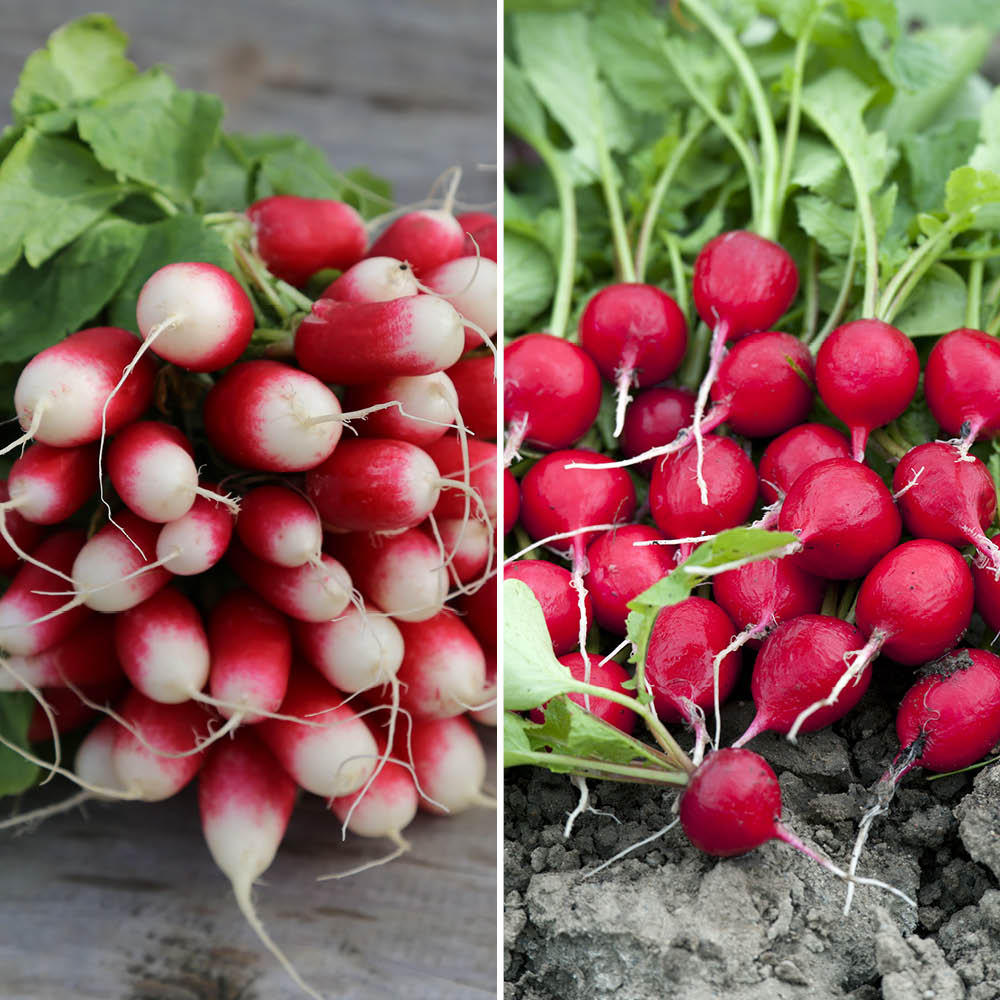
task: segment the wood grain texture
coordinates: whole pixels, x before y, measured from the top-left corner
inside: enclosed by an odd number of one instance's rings
[[[465,170],[459,198],[466,203],[496,204],[495,169],[497,156],[496,5],[458,0],[201,0],[110,0],[92,5],[74,0],[1,0],[0,10],[0,125],[9,121],[7,105],[25,58],[57,25],[95,8],[111,13],[132,39],[130,56],[142,70],[155,63],[168,64],[183,87],[219,92],[227,103],[226,129],[299,133],[325,150],[339,170],[363,164],[393,182],[398,201],[418,201],[444,169],[457,163]],[[216,870],[201,837],[194,793],[154,805],[98,804],[51,819],[23,837],[0,834],[0,995],[6,1000],[288,1000],[301,996],[239,915],[225,878]],[[289,835],[255,896],[262,920],[305,977],[330,997],[342,1000],[461,1000],[496,994],[496,814],[481,808],[447,820],[421,816],[408,832],[413,854],[345,881],[316,883],[315,876],[382,856],[390,845],[353,837],[341,843],[338,826],[315,797],[305,796],[297,807]],[[68,793],[52,785],[27,797],[26,808]],[[494,733],[482,731],[495,761]]]

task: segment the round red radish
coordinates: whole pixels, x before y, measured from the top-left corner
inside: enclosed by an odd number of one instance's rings
[[[258,200],[249,206],[246,213],[252,223],[254,246],[273,274],[293,285],[303,285],[313,273],[327,268],[344,270],[359,260],[365,252],[367,237],[364,221],[353,207],[343,202],[331,199],[309,198],[292,195],[275,195]]]
[[[366,256],[389,256],[408,262],[417,276],[421,277],[438,265],[459,256],[464,252],[465,230],[450,212],[439,209],[426,209],[409,212],[396,219],[381,233],[368,250]]]
[[[829,410],[850,428],[853,458],[862,462],[869,433],[875,428],[888,423],[903,413],[913,399],[919,379],[919,360],[913,342],[897,328],[876,319],[860,319],[840,326],[829,335],[820,347],[816,360],[816,378],[819,394]]]
[[[521,559],[504,567],[504,579],[518,579],[527,584],[540,604],[556,657],[561,656],[577,648],[579,643],[579,613],[576,595],[571,587],[571,573],[564,568],[546,560]],[[585,602],[586,626],[588,631],[593,618],[592,599],[588,593]]]
[[[924,376],[925,397],[932,414],[945,432],[962,438],[970,444],[980,435],[993,438],[1000,430],[1000,340],[979,330],[961,328],[948,333],[936,343],[927,360]]]
[[[957,649],[927,665],[925,674],[903,697],[896,719],[896,729],[901,748],[907,748],[916,743],[919,753],[912,765],[938,772],[957,770],[969,766],[982,758],[1000,742],[1000,657],[988,651],[977,649]]]
[[[673,298],[655,286],[634,283],[608,285],[589,300],[581,316],[579,326],[580,345],[594,360],[602,376],[618,386],[619,397],[625,395],[632,383],[645,388],[664,380],[674,373],[683,359],[687,344],[687,321]]]
[[[789,557],[752,562],[713,576],[713,598],[731,618],[738,630],[762,624],[775,625],[803,615],[818,613],[822,604],[826,585],[823,580],[802,570]],[[760,647],[762,639],[749,639],[747,644],[754,648]]]
[[[497,481],[498,455],[496,445],[491,442],[467,439],[470,484],[482,500],[487,516],[495,520],[498,510]],[[442,479],[457,485],[463,481],[465,461],[462,452],[461,442],[456,433],[450,432],[426,446],[425,451],[433,460]],[[465,516],[465,495],[464,490],[449,486],[445,483],[434,510],[434,516],[438,518],[461,518]],[[471,509],[473,514],[484,513],[474,503]]]
[[[675,548],[669,545],[651,544],[634,544],[662,541],[662,535],[656,529],[646,525],[625,525],[619,528],[601,534],[590,543],[586,553],[589,570],[584,576],[584,582],[592,601],[596,620],[601,627],[622,636],[626,635],[626,619],[629,613],[628,602],[671,572],[675,566]]]
[[[628,735],[635,729],[636,715],[627,708],[615,702],[592,695],[587,700],[582,693],[573,692],[567,696],[582,707],[588,707],[591,714]],[[599,655],[587,653],[590,664],[589,683],[625,694],[629,693],[621,685],[630,678],[630,674],[622,665],[611,659],[603,663]],[[561,656],[558,661],[568,668],[572,676],[577,680],[583,682],[587,681],[585,664],[583,655],[577,652]],[[544,707],[532,710],[530,715],[533,722],[544,723]]]
[[[734,745],[740,746],[759,733],[768,730],[788,733],[804,710],[830,696],[836,684],[848,668],[849,654],[860,649],[864,644],[862,633],[844,621],[820,614],[804,614],[780,624],[764,642],[755,662],[751,680],[751,691],[756,710],[755,717],[746,731]],[[872,670],[870,661],[857,677],[844,688],[833,703],[816,709],[801,723],[798,732],[810,732],[831,724],[846,715],[860,700],[869,686]]]
[[[833,458],[814,465],[797,478],[785,498],[778,519],[779,530],[798,533],[804,549],[793,557],[801,568],[825,579],[852,579],[865,574],[898,543],[902,528],[901,520],[888,488],[871,468],[850,458]]]
[[[696,448],[690,447],[659,460],[654,466],[649,495],[651,514],[658,528],[666,538],[685,538],[714,533],[743,524],[747,521],[753,509],[757,493],[757,474],[751,460],[734,440],[716,435],[707,435],[704,439],[704,457],[703,474],[707,487],[708,503],[703,505],[696,478]]]
[[[695,398],[691,392],[683,388],[653,387],[639,391],[630,405],[625,417],[620,442],[623,454],[627,457],[632,457],[673,441],[680,431],[690,426],[694,412]],[[648,477],[651,473],[654,463],[650,460],[638,466]]]
[[[663,608],[656,617],[647,645],[644,677],[654,694],[654,705],[657,715],[666,722],[692,721],[692,710],[686,703],[690,702],[702,709],[709,709],[714,703],[714,658],[729,645],[736,632],[733,622],[717,604],[700,597],[690,597],[676,604]],[[719,665],[719,697],[721,702],[727,698],[737,681],[741,658],[738,650],[724,656]]]
[[[494,573],[475,591],[461,595],[455,602],[456,610],[463,616],[463,620],[476,636],[488,657],[495,652],[497,645],[498,607],[498,577]]]
[[[877,630],[885,636],[881,649],[890,659],[906,665],[916,665],[937,657],[956,644],[970,623],[974,600],[974,590],[971,572],[960,554],[950,545],[931,539],[915,539],[899,545],[881,559],[865,577],[857,596],[856,619],[858,627],[867,639]]]
[[[469,584],[481,577],[486,571],[496,547],[496,528],[493,523],[474,516],[470,518],[448,518],[424,523],[423,530],[433,537],[439,537],[449,560],[449,570],[452,581],[461,584]]]
[[[140,292],[136,306],[137,323],[142,336],[156,355],[181,367],[195,372],[210,372],[226,367],[237,360],[249,344],[255,325],[253,306],[239,282],[225,270],[204,262],[177,262],[163,266],[147,279]]]
[[[814,465],[831,458],[850,458],[850,444],[843,434],[831,427],[821,424],[806,423],[790,429],[770,442],[763,452],[759,464],[760,494],[766,504],[774,504],[786,494],[799,476]]]
[[[1000,579],[992,566],[987,566],[977,560],[972,567],[974,586],[974,606],[989,627],[1000,633]]]
[[[409,264],[394,258],[381,256],[362,259],[350,267],[323,291],[319,297],[349,302],[369,302],[384,301],[418,294],[419,287]]]
[[[259,558],[286,568],[294,568],[319,559],[323,542],[322,526],[318,513],[309,499],[296,490],[282,485],[265,484],[252,489],[243,496],[235,528],[238,538],[251,553]]]
[[[997,507],[996,488],[987,468],[978,458],[968,455],[963,458],[953,446],[940,442],[929,442],[911,449],[899,462],[893,476],[893,485],[905,529],[916,537],[936,539],[957,547],[972,543],[989,555],[992,544],[983,532],[992,523]]]
[[[725,414],[725,421],[735,433],[754,438],[774,436],[804,421],[812,408],[814,394],[812,386],[814,367],[811,353],[802,342],[789,334],[777,332],[759,332],[747,336],[736,343],[721,363],[717,378],[710,388],[710,397]]]
[[[575,344],[544,333],[533,333],[519,337],[505,348],[503,360],[504,379],[503,390],[504,419],[508,426],[509,436],[505,454],[515,453],[523,443],[549,450],[567,448],[578,441],[591,427],[599,410],[601,398],[601,382],[599,370],[588,354]]]
[[[35,355],[22,370],[15,389],[14,404],[20,424],[36,440],[57,447],[69,447],[97,441],[102,435],[102,414],[106,433],[111,434],[141,415],[152,402],[157,365],[151,357],[142,357],[116,391],[125,369],[133,360],[141,342],[130,331],[112,327],[96,327],[82,330]]]
[[[315,467],[332,453],[341,436],[341,408],[337,397],[323,382],[308,373],[277,361],[255,360],[234,365],[218,380],[205,399],[203,410],[205,430],[212,445],[224,459],[249,469],[272,472],[300,472]]]
[[[67,448],[56,448],[36,441],[14,461],[8,474],[7,490],[11,505],[19,516],[34,524],[47,525],[58,524],[76,513],[98,489],[98,446],[93,444]]]
[[[734,339],[773,327],[790,306],[798,290],[798,271],[790,255],[778,244],[747,231],[737,230],[721,234],[708,242],[701,250],[695,262],[693,280],[694,303],[700,317],[712,329],[725,328],[725,339]]]
[[[775,773],[762,757],[748,750],[724,748],[709,754],[693,774],[680,799],[679,816],[686,836],[697,848],[711,855],[724,857],[742,854],[780,836],[781,792]]]
[[[518,521],[520,508],[520,487],[516,479],[506,466],[502,471],[502,498],[503,502],[502,523],[502,533],[506,536],[514,527]]]

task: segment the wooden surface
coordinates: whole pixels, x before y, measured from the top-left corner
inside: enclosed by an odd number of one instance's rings
[[[141,69],[158,62],[170,65],[182,86],[221,93],[229,108],[223,127],[237,130],[296,132],[325,149],[338,169],[364,165],[393,181],[399,201],[420,200],[443,169],[458,163],[465,171],[459,198],[468,203],[495,203],[496,171],[476,169],[496,162],[496,6],[460,0],[367,0],[363,2],[265,0],[94,0],[93,5],[69,0],[0,0],[0,125],[8,120],[7,106],[23,61],[60,23],[95,8],[113,14],[132,39],[131,56]],[[302,996],[247,927],[202,841],[194,796],[191,791],[156,805],[98,804],[52,819],[23,837],[0,836],[0,998],[11,1000],[279,1000]],[[353,838],[341,844],[338,827],[315,798],[304,796],[276,861],[255,893],[260,917],[306,978],[328,997],[346,1000],[460,1000],[496,994],[496,814],[480,809],[446,820],[423,816],[406,833],[415,846],[410,856],[344,881],[315,883],[315,876],[380,856],[389,845]],[[67,793],[51,786],[30,796],[29,806]]]

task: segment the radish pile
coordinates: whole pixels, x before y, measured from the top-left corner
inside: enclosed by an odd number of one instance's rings
[[[984,300],[984,280],[1000,288],[997,266],[981,259],[973,237],[996,249],[986,214],[1000,204],[1000,178],[981,156],[954,164],[939,204],[923,206],[944,228],[905,238],[907,205],[892,236],[872,218],[884,177],[860,176],[883,132],[862,150],[830,104],[846,70],[817,75],[805,60],[819,16],[761,21],[799,41],[788,106],[772,101],[752,50],[704,0],[682,0],[670,16],[639,3],[622,26],[603,14],[527,14],[513,19],[508,128],[540,156],[511,165],[513,249],[532,261],[524,237],[546,242],[525,211],[546,179],[552,184],[545,210],[559,213],[565,228],[550,265],[549,295],[532,298],[526,269],[515,256],[509,282],[516,295],[505,350],[505,760],[571,774],[586,806],[586,778],[651,782],[679,788],[674,808],[688,840],[710,855],[738,855],[773,839],[784,840],[848,882],[849,895],[862,881],[864,836],[908,771],[948,772],[981,762],[1000,741],[1000,702],[994,686],[1000,659],[989,647],[1000,626],[1000,551],[995,538],[1000,462],[994,442],[1000,422],[1000,309]],[[860,824],[858,845],[842,867],[807,846],[782,824],[778,778],[752,745],[766,729],[795,739],[844,719],[872,688],[893,687],[902,677],[913,683],[899,708],[899,749]],[[551,117],[573,138],[572,168],[584,172],[587,135],[551,83],[586,73],[598,122],[589,185],[569,168],[538,121]],[[660,114],[648,81],[687,92],[694,106],[688,125],[661,118],[673,144],[628,146],[625,111]],[[699,53],[752,105],[753,148],[742,144],[723,98],[693,78]],[[858,229],[851,243],[825,245],[812,211],[849,191]],[[687,155],[708,175],[712,159],[690,143],[696,138],[736,149],[722,190],[689,171],[673,201],[669,185]],[[931,266],[948,269],[966,294],[944,328],[918,283]],[[727,699],[734,693],[754,700],[754,721],[728,748],[720,740]],[[577,39],[573,60],[545,63],[543,37],[560,33]],[[830,173],[822,183],[788,173],[797,156],[821,158]],[[626,40],[640,51],[641,70],[626,69]],[[859,105],[853,128],[874,130]],[[638,173],[646,186],[637,191],[620,180]],[[974,711],[964,699],[973,686],[982,693]],[[779,157],[777,124],[783,122],[785,150]]]
[[[5,704],[3,793],[11,793],[59,773],[79,787],[62,805],[14,816],[2,825],[12,828],[91,798],[161,801],[196,781],[205,841],[257,934],[305,992],[320,997],[266,932],[251,903],[251,888],[278,852],[299,794],[318,795],[330,804],[330,843],[349,834],[391,840],[390,860],[406,849],[405,831],[420,809],[440,816],[494,803],[484,790],[488,763],[477,726],[496,726],[495,574],[498,464],[494,334],[497,326],[495,217],[487,213],[456,214],[453,189],[435,209],[397,209],[369,222],[376,199],[345,186],[345,198],[275,193],[225,211],[199,213],[197,200],[171,207],[163,225],[197,227],[213,254],[168,240],[137,259],[129,303],[118,296],[19,366],[12,397],[20,433],[7,426],[0,532],[0,688]],[[101,37],[113,48],[120,38],[109,19],[96,15],[60,30]],[[58,281],[59,256],[46,265]]]

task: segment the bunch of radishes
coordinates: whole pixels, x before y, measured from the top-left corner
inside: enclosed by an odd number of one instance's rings
[[[791,256],[775,242],[743,230],[724,233],[704,245],[693,267],[693,302],[712,336],[705,376],[696,394],[671,383],[689,345],[686,318],[673,299],[658,287],[634,282],[609,285],[592,296],[580,314],[578,343],[536,332],[513,340],[505,350],[506,454],[520,478],[505,470],[505,526],[515,537],[503,575],[528,584],[542,609],[555,654],[571,675],[569,697],[613,727],[631,734],[637,715],[627,704],[651,705],[660,721],[692,728],[696,739],[678,815],[688,838],[703,851],[722,856],[742,853],[776,837],[807,850],[781,823],[781,797],[775,774],[760,756],[741,747],[765,729],[795,737],[842,719],[864,695],[874,670],[913,671],[914,684],[902,699],[896,724],[900,748],[863,823],[862,835],[905,773],[917,766],[942,773],[972,765],[1000,741],[1000,656],[962,643],[976,608],[992,634],[1000,629],[1000,550],[987,533],[997,512],[997,484],[969,446],[1000,431],[1000,341],[980,331],[961,328],[939,338],[925,363],[922,382],[927,405],[947,441],[907,441],[896,421],[913,402],[921,375],[917,349],[902,329],[865,317],[839,325],[814,352],[793,335],[775,329],[797,296],[798,272]],[[750,523],[779,530],[770,559],[747,556],[698,566],[705,542]],[[719,747],[719,707],[734,688],[747,650],[755,650],[750,685],[757,716],[731,749]],[[598,418],[603,382],[618,391],[612,440],[623,459],[574,446]],[[711,579],[692,596],[664,598],[646,629],[640,611],[668,592],[658,583],[671,574]],[[545,715],[536,712],[531,746],[546,746]],[[521,558],[543,544],[569,561]],[[631,645],[635,678],[614,656]],[[855,883],[860,840],[849,874],[825,865]],[[595,696],[602,688],[616,693],[611,701]],[[714,738],[705,713],[716,714]]]
[[[420,808],[442,815],[489,802],[482,789],[488,763],[473,723],[496,725],[495,585],[497,425],[493,338],[496,331],[496,219],[432,209],[400,213],[374,240],[356,210],[338,201],[276,196],[257,201],[239,221],[249,240],[233,245],[237,274],[197,261],[170,262],[147,277],[136,306],[140,340],[128,330],[103,326],[80,330],[34,357],[21,372],[14,399],[23,434],[4,449],[22,448],[5,481],[0,517],[0,570],[11,578],[0,600],[0,690],[28,690],[38,702],[28,737],[53,749],[6,746],[79,785],[84,796],[161,801],[197,779],[204,835],[248,919],[300,985],[314,995],[263,930],[250,904],[251,883],[268,867],[281,842],[299,789],[323,797],[345,830],[407,846],[401,834]],[[255,337],[260,298],[279,293],[304,301],[303,315],[279,339]],[[68,768],[61,763],[60,737],[95,721]],[[325,268],[342,272],[312,303],[298,289]]]

